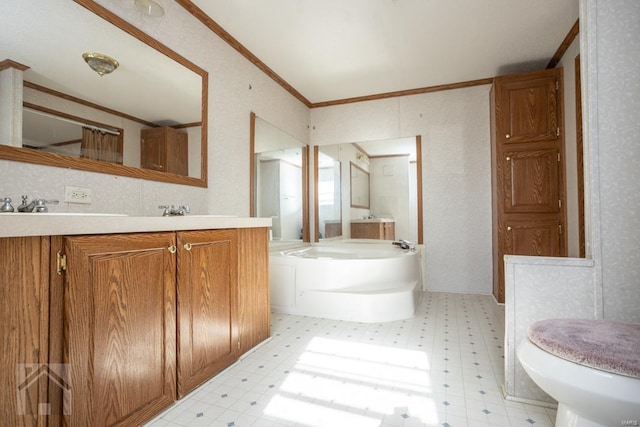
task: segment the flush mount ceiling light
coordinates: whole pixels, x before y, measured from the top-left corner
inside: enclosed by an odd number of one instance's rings
[[[119,65],[118,61],[106,55],[95,52],[86,52],[82,54],[82,56],[91,69],[92,69],[96,72],[101,76],[108,74],[114,71]]]
[[[143,13],[151,17],[160,17],[164,15],[164,10],[156,1],[152,0],[135,0],[135,4],[136,8],[140,10]]]

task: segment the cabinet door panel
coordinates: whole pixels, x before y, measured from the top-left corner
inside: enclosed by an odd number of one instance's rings
[[[546,141],[558,139],[557,131],[558,127],[558,115],[556,95],[556,80],[552,78],[542,78],[528,81],[506,83],[502,88],[504,95],[504,105],[506,117],[505,142],[510,144],[527,142]]]
[[[508,213],[527,212],[559,212],[559,166],[557,149],[550,149],[546,150],[505,152],[505,161],[508,165],[504,169],[504,211]]]
[[[556,221],[529,221],[506,222],[507,230],[505,240],[505,253],[515,255],[552,256],[560,256],[560,248],[559,237],[560,223]]]
[[[183,396],[194,388],[234,362],[238,358],[237,316],[237,230],[216,230],[212,231],[178,232],[178,337],[179,342],[178,359],[178,395]]]
[[[70,425],[136,424],[146,420],[172,403],[176,397],[175,359],[175,258],[167,249],[174,242],[173,233],[74,237],[65,239],[65,251],[68,257],[67,290],[65,297],[65,321],[68,332],[65,342],[65,361],[71,368],[72,403]]]

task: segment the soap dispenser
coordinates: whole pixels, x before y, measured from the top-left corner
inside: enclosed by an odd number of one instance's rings
[[[14,208],[11,204],[11,198],[5,197],[7,198],[1,199],[2,206],[1,204],[0,209],[0,213],[13,212],[14,212]]]

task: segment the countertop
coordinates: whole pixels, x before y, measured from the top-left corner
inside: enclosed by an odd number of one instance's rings
[[[214,215],[192,215],[163,217],[159,216],[150,217],[146,216],[129,216],[109,214],[73,214],[51,213],[2,213],[0,217],[0,237],[44,236],[57,235],[103,234],[141,232],[242,228],[269,227],[273,224],[271,218],[256,218]]]
[[[370,219],[353,219],[349,222],[354,223],[378,223],[395,222],[395,219],[389,218],[374,218]]]

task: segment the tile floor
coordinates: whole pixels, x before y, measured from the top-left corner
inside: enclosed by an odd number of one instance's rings
[[[503,358],[504,308],[497,305],[492,296],[424,292],[414,319],[378,324],[365,324],[272,313],[272,339],[180,401],[174,406],[149,423],[147,427],[184,426],[258,427],[269,426],[371,427],[458,426],[553,426],[555,410],[503,400],[500,389],[504,376]]]

